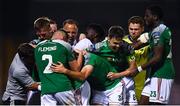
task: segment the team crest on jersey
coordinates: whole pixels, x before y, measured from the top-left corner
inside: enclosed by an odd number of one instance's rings
[[[155,46],[157,44],[160,38],[160,32],[156,32],[152,33],[152,34]]]
[[[130,56],[131,61],[132,60],[135,60],[135,56]]]

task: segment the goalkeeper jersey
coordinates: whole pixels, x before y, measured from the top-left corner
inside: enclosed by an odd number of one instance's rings
[[[135,53],[134,54],[136,61],[137,66],[141,65],[147,62],[148,61],[148,57],[149,45],[144,47],[143,47],[137,50],[134,50]],[[131,39],[132,39],[130,35],[128,35],[124,37],[123,40],[130,44],[132,44],[133,43]]]
[[[146,77],[146,73],[147,73],[145,70],[139,73],[134,77],[135,85],[135,90],[137,99],[140,100],[142,90],[144,86],[144,84]],[[136,49],[134,55],[135,57],[137,66],[139,66],[147,62],[148,60],[148,55],[149,45],[144,47],[143,47],[137,50]],[[129,35],[126,36],[122,39],[130,44],[134,43],[133,42],[132,37]]]

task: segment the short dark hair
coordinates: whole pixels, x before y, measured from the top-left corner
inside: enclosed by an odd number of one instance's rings
[[[156,15],[161,21],[163,17],[164,16],[163,11],[161,7],[157,5],[151,5],[146,8],[146,9],[151,11],[152,16],[153,15]]]
[[[39,18],[34,21],[34,26],[35,30],[40,30],[42,28],[49,27],[50,29],[50,19],[46,17],[41,17]]]
[[[55,20],[50,19],[50,24],[57,24]]]
[[[23,44],[20,44],[17,51],[21,59],[30,58],[34,59],[34,49],[30,44],[26,43],[21,43]]]
[[[103,40],[105,36],[105,32],[103,28],[100,24],[92,23],[88,25],[86,29],[86,31],[90,29],[92,29],[97,33],[97,37],[102,40]]]
[[[128,21],[128,25],[129,27],[130,23],[132,23],[135,24],[133,23],[140,24],[141,27],[144,27],[144,21],[142,17],[138,16],[132,16]]]
[[[78,28],[78,22],[73,19],[67,19],[63,22],[63,26],[68,23],[69,24],[75,24]]]
[[[118,37],[123,38],[125,34],[124,29],[120,26],[111,26],[108,31],[108,37],[111,38],[120,38]]]

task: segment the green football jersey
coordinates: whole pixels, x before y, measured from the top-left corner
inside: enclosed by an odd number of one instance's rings
[[[150,42],[149,40],[150,48],[152,49],[156,46],[159,45],[163,46],[164,50],[163,52],[161,61],[152,67],[151,66],[152,71],[151,75],[154,77],[170,79],[173,79],[175,76],[175,72],[172,60],[172,51],[171,53],[172,45],[171,32],[169,28],[163,24],[160,24],[160,25],[153,29],[150,33]],[[152,51],[151,49],[150,58],[152,58],[153,54],[154,56],[153,49]]]
[[[129,67],[129,66],[128,62],[134,60],[135,60],[134,53],[134,52],[130,46],[126,45],[128,44],[124,42],[119,51],[117,52],[112,51],[108,44],[108,41],[107,40],[96,44],[93,51],[98,55],[108,60],[114,68],[120,72],[123,71]]]
[[[89,77],[88,76],[88,81],[93,89],[101,91],[103,91],[113,88],[116,84],[120,82],[120,77],[119,79],[111,80],[107,78],[107,74],[110,72],[117,72],[115,68],[111,66],[111,64],[105,59],[101,57],[91,53],[90,52],[87,56],[86,54],[85,61],[85,65],[92,65],[94,67],[93,70],[93,71]]]
[[[62,40],[54,40],[52,41],[57,42],[61,44],[74,56],[72,48],[70,44]],[[71,82],[74,89],[77,89],[81,87],[81,85],[85,82],[77,79],[70,78],[70,80],[73,82]]]
[[[69,66],[68,62],[74,60],[74,57],[71,52],[68,51],[64,46],[57,42],[50,40],[46,40],[42,42],[38,44],[38,45],[35,49],[35,58],[41,83],[41,93],[42,95],[45,94],[60,92],[71,90],[73,89],[72,86],[71,82],[67,76],[66,75],[54,72],[51,69],[50,71],[50,67],[52,63],[57,63],[59,60],[67,69]]]

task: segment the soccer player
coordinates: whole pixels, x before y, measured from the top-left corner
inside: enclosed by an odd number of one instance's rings
[[[109,28],[108,35],[108,39],[96,44],[94,48],[95,49],[92,49],[95,53],[109,61],[112,66],[119,72],[126,71],[124,70],[130,71],[135,69],[136,67],[135,58],[133,52],[134,54],[134,51],[129,44],[122,40],[125,34],[124,35],[124,30],[122,27],[118,26],[112,26]],[[126,104],[137,104],[137,100],[135,95],[134,86],[134,82],[132,78],[130,77],[124,77],[124,76],[128,76],[130,74],[127,73],[123,74],[123,80],[125,82],[125,86],[127,90],[126,91],[127,98],[126,99]],[[119,78],[119,73],[114,73],[110,72],[107,76],[109,79],[113,80],[117,78]]]
[[[90,93],[90,86],[88,82],[86,81],[80,81],[76,79],[71,79],[73,86],[75,90],[74,93],[76,101],[76,105],[89,105]],[[62,44],[65,47],[71,52],[72,52],[72,48],[70,44],[64,41],[67,41],[67,36],[68,38],[67,32],[62,29],[61,29],[57,31],[53,34],[52,39],[55,40],[59,40],[58,42]],[[78,55],[79,54],[77,58],[77,64],[74,66],[79,67],[80,70],[81,67],[83,62],[81,61],[83,61],[83,57],[82,52],[78,51]],[[70,69],[74,69],[74,67],[70,67]],[[77,51],[76,49],[75,51]]]
[[[162,9],[158,6],[153,5],[148,7],[147,7],[145,12],[145,16],[144,18],[147,26],[148,26],[150,30],[149,32],[150,38],[149,42],[151,50],[150,53],[150,61],[149,59],[148,63],[144,64],[137,69],[140,71],[148,67],[151,67],[151,73],[150,80],[151,78],[150,87],[150,91],[148,96],[150,97],[149,100],[149,101],[154,103],[155,104],[168,104],[171,90],[175,75],[175,72],[172,60],[172,51],[171,53],[172,47],[172,43],[171,32],[169,28],[165,25],[164,25],[162,21],[163,17],[163,13]],[[147,94],[146,92],[143,94]]]
[[[147,7],[145,11],[145,17],[144,17],[146,24],[149,28],[150,29],[149,33],[149,37],[150,51],[149,58],[148,62],[142,65],[137,68],[138,72],[141,72],[142,70],[147,68],[151,68],[151,72],[149,77],[150,81],[144,88],[142,92],[142,94],[140,104],[148,104],[148,102],[151,102],[153,104],[168,104],[171,90],[175,75],[175,72],[172,60],[172,51],[171,53],[172,45],[171,32],[169,28],[165,25],[163,24],[162,20],[163,16],[163,12],[161,8],[160,7],[155,5],[150,5],[152,6]],[[137,71],[133,71],[136,72],[137,72]]]
[[[32,46],[36,47],[37,45],[37,44],[46,39],[48,39],[52,37],[53,31],[51,28],[51,23],[49,18],[47,17],[41,17],[37,19],[34,22],[34,27],[36,34],[38,37],[38,39],[35,39],[30,42],[31,45],[32,43]],[[36,91],[30,91],[28,94],[28,99],[27,104],[32,105],[38,105],[40,104],[40,92]],[[36,69],[35,68],[33,72],[32,70],[32,75],[34,80],[39,81],[38,70]],[[34,99],[35,97],[36,99]],[[39,99],[37,99],[38,97]]]
[[[86,38],[83,39],[78,42],[74,47],[75,50],[77,48],[81,50],[88,49],[92,49],[95,44],[103,40],[104,40],[105,33],[104,30],[100,24],[92,23],[88,25],[86,29]]]
[[[28,43],[24,43],[19,46],[18,51],[15,56],[13,60],[9,69],[8,81],[7,83],[6,90],[2,98],[4,105],[24,105],[26,104],[27,96],[27,91],[30,90],[38,90],[38,85],[40,89],[40,84],[34,81],[30,74],[33,69],[35,65],[34,56],[34,48],[30,45]]]
[[[138,38],[144,35],[140,35],[144,32],[144,21],[142,17],[138,16],[132,16],[128,21],[128,28],[129,34],[124,37],[123,40],[127,42],[132,45],[138,42],[139,39]],[[139,73],[134,77],[135,85],[135,90],[137,99],[139,102],[141,95],[142,89],[143,89],[146,76],[146,71],[143,71]],[[136,62],[137,66],[141,65],[147,62],[148,57],[148,53],[149,47],[148,45],[139,49],[135,50],[135,55],[134,53],[136,60]]]
[[[67,75],[73,78],[79,79],[84,81],[84,80],[88,79],[93,91],[92,94],[92,104],[107,105],[120,105],[124,104],[125,94],[123,81],[121,81],[121,78],[113,80],[111,80],[106,77],[108,72],[117,72],[114,67],[112,67],[110,63],[105,59],[101,57],[91,53],[87,53],[85,56],[85,64],[81,70],[80,72],[70,70],[64,67],[64,66],[62,63],[56,64],[51,65],[51,69],[55,72],[62,73]]]
[[[94,44],[95,44],[104,40],[105,34],[105,32],[103,28],[100,24],[92,23],[88,25],[86,29],[86,37]]]
[[[39,75],[41,83],[41,105],[75,105],[76,103],[74,97],[73,90],[74,92],[73,87],[71,81],[67,76],[63,74],[55,73],[51,70],[50,71],[50,67],[52,63],[56,63],[59,61],[63,63],[65,67],[69,68],[70,67],[74,67],[73,70],[80,70],[75,68],[74,66],[76,63],[76,61],[74,57],[70,51],[60,43],[59,42],[58,40],[45,40],[40,43],[39,43],[35,49],[35,57]]]

